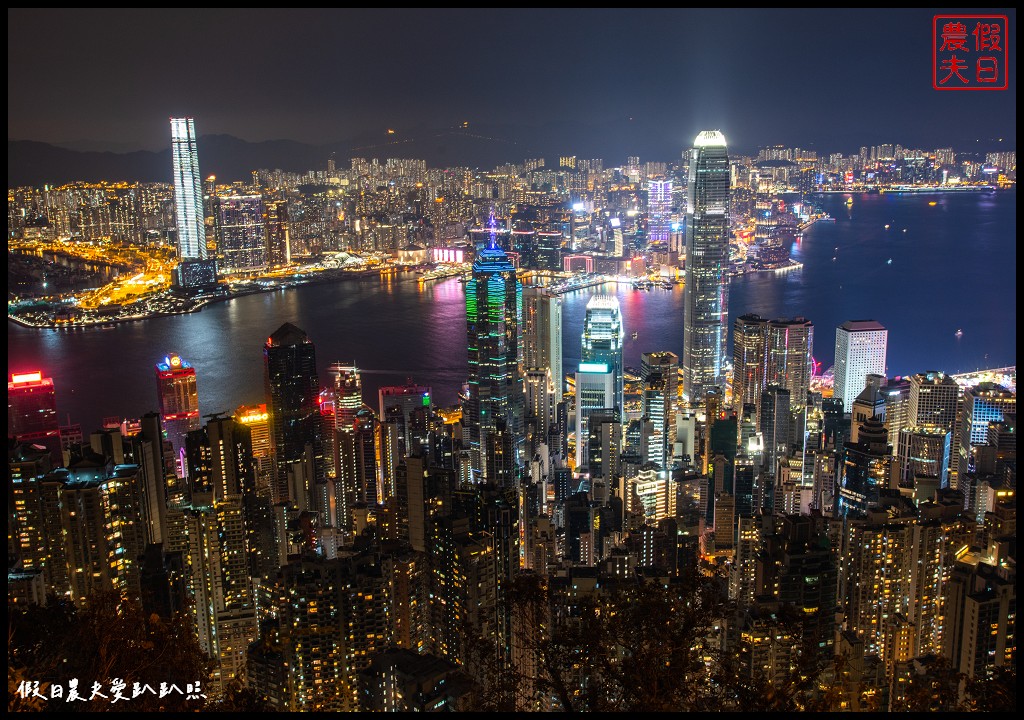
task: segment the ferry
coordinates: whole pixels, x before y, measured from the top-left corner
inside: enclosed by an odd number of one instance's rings
[[[963,333],[962,329],[958,329],[955,333],[955,337],[958,339],[962,337]]]
[[[845,202],[845,203],[847,206],[851,206],[853,203],[853,199],[852,197],[848,197]]]

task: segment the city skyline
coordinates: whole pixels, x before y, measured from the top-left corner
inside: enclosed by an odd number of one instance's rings
[[[202,116],[204,133],[233,135],[254,142],[283,139],[318,144],[349,142],[394,147],[445,128],[488,128],[480,142],[510,143],[508,161],[558,147],[579,155],[621,157],[628,154],[669,159],[703,127],[720,127],[738,150],[779,143],[849,151],[859,143],[911,142],[992,152],[1015,144],[1015,85],[1000,93],[934,93],[930,81],[932,12],[913,10],[608,10],[376,11],[363,9],[330,11],[116,11],[9,10],[9,140],[34,140],[100,150],[159,150],[166,145],[142,117]],[[290,63],[249,55],[249,67],[229,85],[193,83],[188,68],[206,58],[241,56],[252,42],[277,46]],[[81,84],[63,85],[61,66],[96,59],[114,63],[135,89],[128,107],[119,94],[89,91]],[[185,58],[185,70],[166,66],[163,54],[149,52],[149,38],[188,20],[196,50]],[[464,63],[495,40],[507,45],[504,64],[484,67]],[[574,41],[585,49],[588,42],[601,42],[598,64],[582,62],[589,54],[569,50]],[[812,93],[824,102],[773,104],[779,95]],[[604,100],[584,113],[572,99],[582,94]],[[970,123],[920,123],[922,117],[970,117]],[[711,56],[724,67],[722,76],[700,70]],[[278,101],[269,113],[265,101],[267,88],[278,88]],[[422,68],[431,68],[431,83],[420,86],[414,78]],[[866,103],[875,108],[869,125],[855,109]],[[1015,62],[1015,32],[1008,35],[1010,63]],[[45,55],[35,51],[37,38],[49,39]],[[60,111],[65,101],[80,110],[70,117]],[[770,113],[745,113],[748,106],[775,108]],[[132,25],[144,25],[148,32],[122,33]],[[384,46],[366,44],[376,37],[389,38]],[[864,53],[856,50],[881,46],[886,52]],[[830,52],[824,48],[848,48],[851,52]],[[1015,22],[1015,10],[1001,10]],[[42,72],[48,83],[33,81]]]
[[[917,10],[617,10],[9,10],[8,367],[8,533],[9,711],[175,711],[761,712],[1010,711],[1016,709],[1016,201],[1015,94],[982,77],[999,58],[1015,74],[1015,29],[1004,15],[941,16]],[[929,87],[939,31],[948,53],[978,51],[974,87]],[[97,128],[136,148],[169,117],[171,147],[142,153],[83,152]],[[76,151],[12,139],[27,127],[42,135],[82,131]],[[34,164],[36,176],[84,172],[80,181],[10,182]],[[253,138],[294,131],[306,141],[240,142],[224,129]],[[970,107],[985,114],[969,122],[921,120]],[[112,83],[88,83],[100,47]],[[110,175],[158,161],[158,179]],[[76,86],[62,85],[73,57]]]

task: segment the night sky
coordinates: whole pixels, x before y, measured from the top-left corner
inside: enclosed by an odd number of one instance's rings
[[[395,129],[398,136],[462,123],[536,143],[564,143],[564,152],[585,154],[607,137],[610,149],[625,138],[644,159],[674,159],[702,128],[722,128],[732,147],[752,151],[761,145],[777,143],[850,153],[860,146],[892,141],[914,147],[985,151],[1016,148],[1016,27],[1014,9],[971,10],[1009,15],[1010,88],[1001,92],[937,92],[932,87],[932,17],[940,10],[766,10],[558,9],[126,10],[8,9],[8,139],[68,144],[76,149],[159,150],[169,146],[168,116],[194,115],[200,134],[227,134],[251,141],[287,139],[320,145]]]

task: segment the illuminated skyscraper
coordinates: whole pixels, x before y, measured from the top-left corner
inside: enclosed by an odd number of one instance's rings
[[[378,392],[381,422],[395,422],[398,433],[398,445],[396,462],[409,455],[425,452],[428,448],[428,435],[432,410],[432,394],[430,386],[418,386],[410,380],[406,385],[381,387]]]
[[[266,213],[262,195],[256,195],[236,195],[216,198],[214,205],[215,209],[215,226],[218,255],[221,259],[222,270],[231,271],[260,270],[268,265],[268,241],[266,225]]]
[[[44,378],[39,370],[32,372],[11,374],[8,384],[8,437],[23,442],[46,446],[55,462],[61,462],[61,447],[54,386],[52,378]]]
[[[171,353],[156,365],[156,372],[159,409],[166,438],[172,444],[175,461],[180,463],[180,455],[188,432],[200,428],[199,407],[195,369],[176,353]],[[180,466],[178,476],[182,475]]]
[[[613,374],[615,386],[614,405],[605,407],[615,410],[621,418],[624,411],[623,341],[624,331],[618,299],[613,296],[593,295],[587,303],[584,329],[582,337],[581,364],[607,364],[609,369]]]
[[[642,354],[641,377],[643,392],[643,414],[653,424],[650,437],[657,440],[648,443],[647,448],[651,460],[658,463],[662,469],[670,469],[672,464],[672,451],[675,438],[676,408],[678,401],[678,357],[674,353],[666,351]]]
[[[648,239],[650,243],[659,242],[667,243],[670,239],[673,184],[671,180],[659,179],[648,180]]]
[[[614,417],[621,417],[620,412],[614,406],[616,396],[615,375],[614,368],[606,362],[585,362],[580,364],[575,377],[576,407],[576,447],[575,460],[577,469],[588,466],[590,461],[588,455],[589,423],[590,417],[596,413],[608,414]]]
[[[744,404],[751,404],[759,409],[761,394],[766,386],[768,320],[755,314],[745,314],[734,319],[733,355],[732,407],[740,414]]]
[[[528,287],[523,290],[524,305],[523,322],[524,346],[523,371],[549,369],[557,393],[561,393],[564,386],[564,379],[562,363],[562,299],[540,287]]]
[[[178,245],[179,265],[177,269],[177,285],[186,288],[199,287],[216,283],[216,262],[208,255],[203,208],[203,179],[199,169],[196,136],[193,117],[171,118],[172,163]]]
[[[774,320],[769,323],[767,341],[767,367],[766,384],[773,384],[784,387],[790,391],[792,409],[801,408],[806,405],[812,371],[813,335],[813,324],[802,317],[789,320]]]
[[[709,387],[725,385],[724,363],[727,345],[728,287],[726,272],[728,267],[730,170],[726,142],[723,134],[718,130],[700,132],[690,152],[686,238],[686,261],[684,299],[683,370],[684,392],[691,403],[701,399]]]
[[[1014,392],[995,383],[983,382],[965,390],[960,418],[959,428],[957,470],[957,487],[960,487],[961,480],[967,473],[974,472],[975,468],[974,448],[988,442],[988,423],[1004,421],[1006,414],[1016,414],[1016,397]]]
[[[488,436],[496,432],[499,420],[504,423],[505,431],[511,433],[516,463],[521,466],[524,449],[524,400],[523,379],[520,369],[522,334],[522,285],[517,281],[515,268],[497,243],[496,234],[492,231],[488,244],[478,251],[473,266],[472,277],[466,284],[469,395],[464,406],[464,424],[468,431],[472,479],[479,482],[493,480],[486,476]]]
[[[854,400],[865,387],[866,377],[869,373],[885,376],[885,368],[887,341],[887,329],[874,320],[851,320],[837,327],[836,334],[833,397],[842,399],[844,410],[849,412]]]
[[[314,345],[305,332],[290,323],[286,323],[269,337],[264,349],[266,394],[273,426],[274,449],[277,463],[276,481],[273,490],[273,502],[289,501],[288,482],[288,471],[298,472],[300,466],[312,474],[305,481],[311,487],[316,480],[323,480],[322,443],[319,397],[319,388]]]

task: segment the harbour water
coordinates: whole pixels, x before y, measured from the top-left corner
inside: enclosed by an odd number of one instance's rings
[[[108,416],[135,417],[156,408],[155,363],[175,351],[195,366],[202,415],[264,401],[263,346],[268,335],[286,321],[301,327],[313,340],[321,373],[334,360],[354,361],[363,372],[365,402],[376,407],[377,388],[411,380],[433,388],[436,403],[454,405],[467,371],[464,287],[455,277],[419,285],[410,275],[389,280],[375,278],[305,286],[214,303],[198,313],[157,318],[88,330],[29,329],[8,322],[8,372],[37,369],[54,378],[61,422],[81,423],[87,433]],[[817,201],[837,222],[815,224],[790,248],[801,269],[743,275],[730,280],[729,319],[750,311],[769,318],[804,316],[815,324],[814,355],[823,371],[833,364],[835,327],[849,319],[876,319],[889,329],[888,374],[892,376],[934,369],[953,373],[1016,363],[1016,191],[930,195],[855,195],[849,206],[844,195],[830,195]],[[595,291],[614,293],[620,300],[625,328],[625,366],[639,367],[641,352],[654,351],[682,352],[683,288],[639,290],[624,282],[569,293],[564,296],[563,332],[564,366],[569,372],[578,361],[586,302]]]

